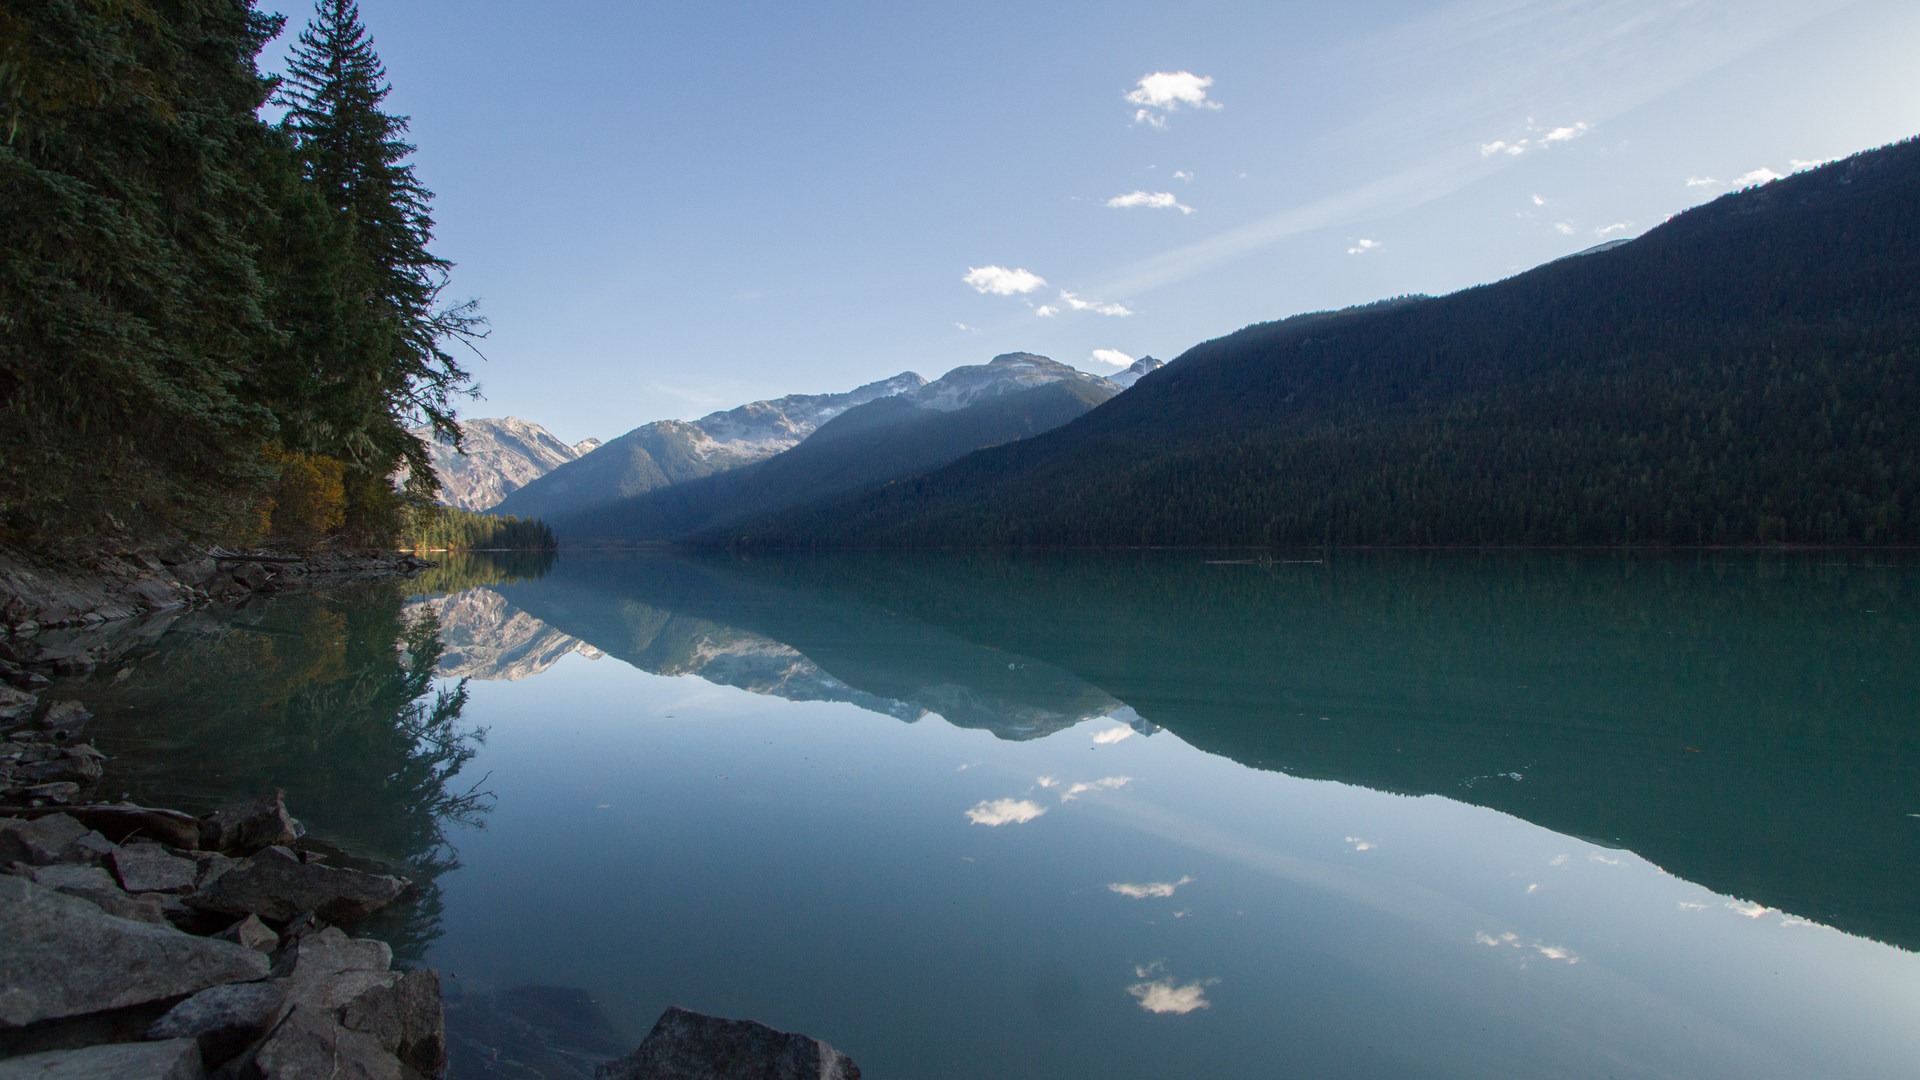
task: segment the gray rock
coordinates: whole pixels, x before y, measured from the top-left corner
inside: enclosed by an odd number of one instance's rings
[[[158,845],[138,844],[118,848],[112,856],[113,866],[122,887],[131,892],[164,892],[184,894],[195,891],[199,870],[194,861],[171,855]]]
[[[80,702],[71,700],[63,700],[52,703],[40,718],[39,726],[47,730],[62,729],[76,731],[92,719],[94,714]]]
[[[220,811],[201,819],[201,848],[231,855],[249,855],[271,846],[292,844],[304,834],[304,828],[287,812],[282,792],[276,791],[240,808]]]
[[[64,894],[90,902],[107,914],[157,925],[168,923],[164,903],[156,896],[128,896],[106,871],[98,867],[78,864],[58,864],[33,870],[32,878],[36,883]]]
[[[445,1076],[448,1059],[441,986],[438,973],[428,968],[404,973],[390,986],[373,987],[347,1003],[340,1013],[342,1026],[374,1036],[380,1045],[424,1077],[437,1078]]]
[[[161,1042],[125,1043],[40,1053],[0,1061],[0,1080],[172,1080],[204,1080],[206,1074],[197,1045],[190,1038]]]
[[[339,929],[329,927],[298,938],[288,949],[291,960],[291,972],[286,980],[289,1004],[327,1010],[336,1010],[373,989],[392,987],[399,979],[401,974],[390,970],[392,951],[385,943],[370,939],[352,939]]]
[[[263,953],[270,953],[279,947],[279,937],[256,916],[251,914],[214,935],[217,939],[230,941]]]
[[[341,1027],[327,1011],[298,1005],[254,1054],[253,1063],[263,1080],[404,1080],[407,1073],[397,1057],[385,1050],[374,1036]]]
[[[101,1011],[193,993],[212,985],[261,979],[269,973],[266,957],[233,943],[201,939],[176,930],[107,915],[91,903],[16,877],[0,876],[0,997],[0,1028],[23,1026],[43,1020]]]
[[[57,781],[18,789],[25,802],[30,806],[70,805],[80,800],[82,789],[78,783],[71,781]]]
[[[234,569],[230,576],[235,584],[249,591],[261,591],[272,579],[274,574],[259,562],[244,562]]]
[[[752,1020],[732,1020],[697,1013],[677,1007],[668,1007],[644,1041],[632,1054],[596,1068],[595,1080],[859,1080],[860,1070],[847,1056],[810,1036],[781,1032]]]
[[[136,839],[149,839],[180,850],[198,849],[200,828],[198,820],[182,812],[122,804],[76,806],[65,812],[114,842],[123,843]]]
[[[233,1058],[270,1031],[282,1016],[288,990],[281,982],[269,981],[212,986],[179,1003],[146,1030],[146,1038],[159,1040],[186,1038],[197,1040],[204,1063],[216,1066]]]
[[[410,884],[403,879],[302,862],[282,849],[271,848],[253,855],[189,896],[188,902],[197,908],[239,916],[252,913],[273,921],[286,921],[303,912],[312,912],[330,922],[348,922],[361,918],[395,900]]]
[[[23,821],[0,833],[0,861],[14,861],[43,866],[62,861],[62,856],[73,843],[88,834],[88,828],[67,814],[54,813]]]
[[[223,873],[239,864],[238,860],[213,852],[198,852],[194,855],[197,870],[196,888],[204,888]]]
[[[176,578],[185,585],[196,588],[203,587],[219,573],[218,563],[213,558],[202,558],[173,566],[172,570]]]
[[[108,866],[118,847],[98,832],[91,830],[69,845],[62,853],[62,858],[67,861],[97,866]]]
[[[9,685],[0,685],[0,721],[16,721],[30,718],[37,707],[38,697],[34,694],[17,689]]]

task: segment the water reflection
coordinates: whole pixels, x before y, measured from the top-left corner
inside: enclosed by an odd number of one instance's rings
[[[406,613],[400,585],[371,583],[329,593],[173,616],[135,647],[119,649],[98,678],[55,686],[52,695],[85,700],[97,715],[87,735],[114,760],[108,779],[136,801],[199,813],[279,787],[312,835],[361,860],[396,867],[417,884],[407,903],[388,910],[374,928],[404,958],[417,959],[438,934],[442,903],[438,879],[459,866],[451,830],[481,825],[490,796],[462,773],[486,735],[462,723],[468,687],[435,677],[442,655],[437,622],[430,612]]]
[[[1212,565],[1194,557],[1024,558],[871,556],[776,560],[564,559],[537,585],[502,585],[477,602],[556,635],[541,656],[606,653],[651,673],[682,674],[795,700],[842,701],[911,722],[929,713],[1009,739],[1031,739],[1106,716],[1119,721],[1093,730],[1095,749],[1163,726],[1199,748],[1257,768],[1493,807],[1556,831],[1632,852],[1716,891],[1908,948],[1920,947],[1920,830],[1914,827],[1913,791],[1920,790],[1920,674],[1913,563],[1819,559],[1400,556],[1338,558],[1320,565]],[[979,801],[966,819],[991,827],[1032,822],[1048,807],[1018,794]],[[1060,803],[1125,779],[1095,776],[1064,781]],[[1369,852],[1374,842],[1355,834],[1348,849]]]

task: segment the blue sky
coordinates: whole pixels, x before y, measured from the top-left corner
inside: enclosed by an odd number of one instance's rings
[[[645,3],[361,0],[361,11],[395,84],[390,106],[412,117],[418,174],[436,192],[437,252],[457,264],[451,293],[479,297],[494,327],[470,416],[519,415],[571,441],[792,392],[832,392],[909,369],[928,377],[1011,350],[1030,350],[1102,374],[1122,355],[1166,357],[1252,322],[1412,292],[1440,293],[1491,280],[1609,239],[1632,236],[1740,184],[1919,133],[1920,5],[1908,0],[1477,0],[1452,2],[1155,4]],[[308,10],[283,7],[292,23],[262,62],[272,68]]]

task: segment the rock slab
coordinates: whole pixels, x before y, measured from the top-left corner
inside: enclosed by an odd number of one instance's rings
[[[187,902],[198,909],[240,916],[252,914],[280,923],[308,911],[329,922],[353,922],[388,904],[404,892],[409,883],[402,879],[303,862],[284,848],[272,847],[256,854],[218,876],[189,897]]]
[[[693,1012],[675,1006],[664,1012],[649,1035],[632,1054],[596,1068],[595,1080],[860,1080],[860,1070],[846,1055],[807,1035],[782,1032],[755,1021],[726,1019]]]
[[[87,901],[64,895],[18,877],[0,876],[0,1028],[24,1026],[42,1020],[79,1015],[190,994],[217,984],[265,979],[270,966],[265,955],[237,944],[194,937],[173,929],[111,916]]]
[[[277,981],[220,985],[203,990],[172,1008],[145,1032],[149,1040],[190,1039],[197,1041],[203,1061],[217,1065],[233,1058],[270,1031],[281,1016],[287,989]]]
[[[159,1080],[203,1080],[206,1074],[195,1042],[189,1038],[157,1042],[107,1044],[83,1049],[45,1052],[0,1061],[0,1080]]]

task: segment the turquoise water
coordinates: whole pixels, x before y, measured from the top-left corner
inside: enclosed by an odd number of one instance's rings
[[[1322,561],[1238,562],[1175,555],[1025,558],[864,556],[755,560],[564,556],[541,577],[413,598],[378,589],[197,615],[129,646],[84,689],[102,709],[95,732],[134,796],[190,804],[277,783],[318,835],[414,870],[422,898],[381,926],[410,957],[447,973],[458,1076],[579,1075],[588,1059],[632,1046],[668,1003],[820,1035],[877,1077],[1454,1076],[1910,1076],[1920,1060],[1920,563],[1875,557],[1334,555]]]

